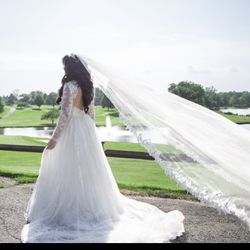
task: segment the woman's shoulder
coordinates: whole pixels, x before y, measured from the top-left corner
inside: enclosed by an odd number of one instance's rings
[[[77,86],[78,85],[76,80],[71,80],[66,82],[65,81],[65,85],[72,85]]]
[[[69,81],[64,84],[64,88],[68,88],[72,92],[76,90],[77,90],[78,86],[77,82],[75,80],[71,80]]]

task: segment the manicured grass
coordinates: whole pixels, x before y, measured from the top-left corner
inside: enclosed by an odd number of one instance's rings
[[[40,165],[41,153],[28,153],[24,152],[6,151],[0,151],[0,172],[1,174],[18,175],[18,174],[30,176],[31,174],[32,176],[37,175],[39,166]]]
[[[157,192],[166,193],[186,194],[186,191],[178,186],[176,182],[165,175],[161,167],[154,160],[143,160],[108,157],[108,161],[117,182],[120,188],[138,191],[142,191],[153,194]],[[41,153],[31,153],[7,151],[0,151],[0,175],[14,177],[18,183],[27,183],[34,182],[38,174],[41,157]],[[115,149],[147,152],[144,148],[137,143],[130,143],[108,142],[104,144],[104,149]],[[42,145],[37,138],[30,138],[30,140],[24,136],[20,138],[17,138],[22,145]],[[8,140],[2,136],[0,138],[0,144],[4,140]],[[14,138],[10,139],[14,141]]]
[[[225,114],[220,112],[218,113],[230,120],[238,124],[250,124],[250,116],[239,115],[235,115]]]
[[[46,145],[46,143],[40,140],[44,140],[42,138],[38,138],[26,136],[12,136],[0,135],[0,144],[4,144],[21,145],[44,146]]]
[[[110,117],[112,126],[123,126],[125,125],[121,123],[119,119],[119,115],[117,109],[113,108],[111,109],[103,108],[100,106],[95,106],[96,122],[96,126],[105,126],[106,124],[106,116],[109,115]]]
[[[51,121],[41,120],[42,114],[52,109],[52,106],[44,105],[39,110],[36,105],[31,107],[19,110],[17,110],[9,116],[5,118],[0,119],[0,127],[29,127],[48,126],[52,126]],[[112,126],[125,126],[120,122],[119,115],[117,109],[113,108],[111,109],[103,108],[100,106],[95,106],[96,120],[96,126],[106,126],[106,116],[109,115],[111,119]],[[220,114],[234,122],[239,123],[250,123],[250,116],[234,115],[228,115],[218,112]],[[9,106],[5,106],[5,111],[0,114],[0,117],[2,117],[7,113],[10,108]],[[58,109],[59,107],[57,104],[56,108]],[[57,119],[54,125],[55,126]]]
[[[143,147],[138,143],[121,142],[105,142],[104,145],[104,150],[108,149],[119,150],[132,151],[147,152],[145,148]]]
[[[48,106],[44,106],[40,109],[34,106],[34,107],[27,108],[19,110],[17,110],[13,113],[7,117],[0,120],[0,127],[26,127],[45,126],[51,126],[51,124],[49,121],[41,120],[41,117],[43,113],[45,113],[53,107]]]
[[[39,110],[37,106],[33,106],[28,108],[17,110],[9,116],[5,118],[0,119],[0,127],[29,127],[48,126],[52,126],[52,123],[50,121],[42,120],[41,119],[42,114],[45,113],[51,109],[52,109],[52,106],[44,105]],[[119,120],[119,116],[117,111],[115,108],[111,109],[103,108],[101,106],[97,106],[95,107],[96,115],[96,126],[105,126],[106,124],[106,116],[109,115],[111,119],[112,126],[123,126],[123,124],[121,124]],[[4,113],[1,113],[0,116],[1,117],[11,108],[5,105],[5,109]],[[56,109],[60,108],[57,104]],[[55,124],[57,121],[56,119]]]
[[[10,107],[5,105],[4,107],[4,111],[1,113],[0,114],[0,122],[2,118],[10,109]]]
[[[159,190],[167,192],[179,192],[181,193],[186,191],[178,186],[176,182],[165,175],[164,172],[161,168],[156,162],[148,160],[128,159],[124,159],[112,157],[108,157],[108,160],[114,174],[115,178],[117,182],[121,188],[126,188],[136,190]]]

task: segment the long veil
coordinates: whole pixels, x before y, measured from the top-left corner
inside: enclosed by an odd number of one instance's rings
[[[81,62],[85,64],[90,72],[95,86],[100,88],[111,101],[119,112],[120,121],[135,135],[139,143],[145,147],[150,155],[155,159],[164,170],[166,174],[173,178],[201,201],[224,212],[236,215],[250,227],[250,132],[217,113],[197,104],[180,97],[167,91],[161,91],[151,83],[132,77],[101,64],[88,57],[79,55]]]

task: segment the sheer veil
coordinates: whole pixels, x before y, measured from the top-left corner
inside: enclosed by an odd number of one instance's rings
[[[154,85],[135,78],[101,64],[90,58],[82,55],[77,56],[87,68],[91,74],[95,87],[99,87],[111,101],[118,110],[121,122],[135,135],[139,143],[145,147],[150,154],[164,170],[166,174],[173,178],[183,187],[203,202],[224,212],[236,215],[250,227],[250,132],[218,114],[204,107],[166,91],[159,91]]]

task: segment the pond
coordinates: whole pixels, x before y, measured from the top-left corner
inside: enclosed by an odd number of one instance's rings
[[[96,127],[98,135],[101,141],[106,141],[127,142],[137,142],[137,140],[135,136],[129,131],[124,128],[126,127],[116,126],[112,126],[110,116],[106,116],[106,126],[100,126]],[[0,135],[6,135],[25,136],[38,137],[40,138],[49,139],[51,136],[53,132],[54,128],[52,127],[28,127],[24,128],[0,128]]]
[[[137,143],[137,139],[136,138],[130,131],[125,129],[125,127],[117,126],[112,126],[111,121],[109,115],[106,119],[106,126],[100,126],[96,127],[98,135],[101,141],[127,142],[132,142]],[[53,132],[54,128],[50,127],[29,127],[27,128],[0,128],[0,135],[8,135],[25,136],[38,137],[46,139],[49,139]],[[242,124],[244,125],[239,125],[249,130],[250,132],[250,124]],[[152,136],[155,136],[153,132],[152,130]]]
[[[245,115],[250,114],[250,108],[242,109],[244,108],[227,108],[223,109],[220,109],[220,111],[225,112],[230,112],[234,114],[243,115]]]
[[[127,142],[133,142],[137,143],[137,139],[136,138],[131,132],[127,130],[123,127],[116,126],[108,127],[101,126],[96,128],[100,139],[102,141],[106,141]],[[53,132],[53,128],[49,127],[31,127],[27,128],[0,128],[0,134],[3,135],[10,135],[27,136],[38,137],[46,139],[50,138]],[[245,128],[250,131],[250,124],[245,124],[243,125],[238,125]]]
[[[103,141],[107,141],[128,142],[137,142],[136,138],[133,136],[131,132],[127,130],[123,127],[118,126],[114,126],[110,127],[100,126],[101,127],[97,127],[97,129],[98,135],[102,142]],[[27,128],[0,128],[0,135],[8,135],[25,136],[38,137],[46,139],[51,137],[50,136],[52,135],[54,128],[48,127],[31,127]]]

